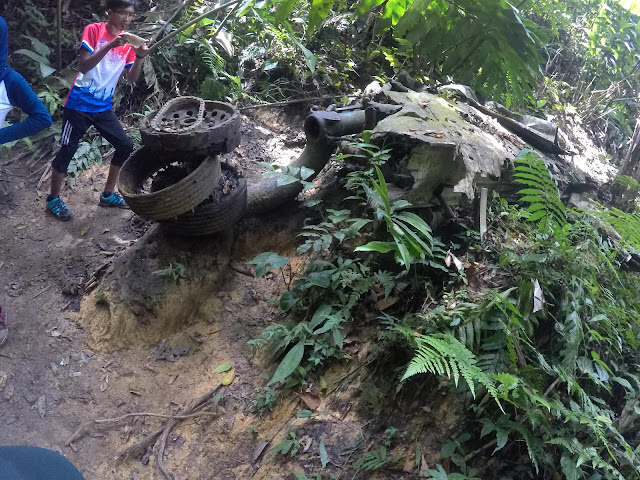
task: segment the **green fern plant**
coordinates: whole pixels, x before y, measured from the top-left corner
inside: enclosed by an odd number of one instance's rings
[[[392,456],[387,453],[387,449],[383,446],[378,450],[373,450],[365,453],[354,465],[357,470],[368,471],[372,471],[379,470],[383,468],[387,468],[401,461],[403,457],[399,456]]]
[[[302,254],[312,250],[316,252],[329,249],[332,245],[335,238],[340,244],[345,240],[353,238],[359,235],[362,228],[371,223],[371,220],[359,218],[351,218],[351,210],[340,210],[326,209],[328,220],[317,224],[307,224],[298,236],[305,237],[305,241],[297,250],[298,254]]]
[[[620,234],[623,246],[631,248],[635,250],[640,250],[640,213],[627,213],[615,208],[610,209],[604,209],[600,211],[589,212],[605,221]]]
[[[413,333],[417,346],[417,350],[402,379],[403,381],[417,374],[430,373],[452,378],[457,387],[460,377],[465,379],[474,399],[476,395],[475,383],[481,383],[500,406],[499,395],[492,379],[477,366],[477,360],[474,354],[452,335],[439,333],[428,335],[421,335],[417,333]]]
[[[640,182],[637,180],[627,175],[623,175],[619,177],[616,177],[614,181],[618,184],[624,187],[629,190],[633,193],[637,195],[640,191]]]
[[[540,160],[535,152],[529,149],[523,149],[514,160],[515,168],[514,181],[527,187],[517,192],[522,196],[519,201],[530,204],[526,211],[528,215],[528,221],[538,223],[540,230],[544,232],[555,233],[567,225],[566,210],[559,197],[558,188],[552,175],[544,162]]]

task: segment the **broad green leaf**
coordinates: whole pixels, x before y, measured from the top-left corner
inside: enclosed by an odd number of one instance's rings
[[[448,458],[452,456],[455,452],[458,447],[458,443],[455,441],[451,441],[446,443],[442,446],[440,453],[440,457],[444,459],[444,458]]]
[[[309,14],[308,29],[308,34],[311,36],[324,20],[330,12],[336,0],[313,0],[311,6]]]
[[[51,50],[48,46],[38,39],[27,35],[22,36],[30,40],[36,53],[46,58],[48,58],[51,54]]]
[[[300,177],[302,180],[306,180],[316,173],[314,169],[302,166],[300,170]]]
[[[392,242],[387,242],[373,241],[375,242],[370,242],[366,244],[356,248],[355,251],[375,251],[381,253],[387,253],[396,250],[396,245]]]
[[[289,36],[290,39],[304,55],[306,64],[311,73],[315,73],[317,62],[317,57],[307,48],[301,43],[293,33],[290,33]]]
[[[49,60],[45,57],[34,52],[30,50],[24,49],[20,49],[15,52],[15,53],[19,53],[26,56],[31,59],[39,63],[44,65],[49,66],[50,64]]]
[[[640,15],[640,1],[636,0],[613,0],[621,6],[635,15]]]
[[[357,14],[360,18],[364,18],[365,16],[370,14],[372,9],[385,2],[385,0],[360,0],[356,6],[356,10]],[[365,141],[369,141],[366,138]]]
[[[285,356],[277,368],[272,378],[268,384],[269,385],[282,381],[289,377],[296,369],[300,364],[304,355],[305,343],[305,339],[301,339]]]
[[[497,438],[497,443],[493,453],[495,453],[503,448],[506,444],[508,440],[508,431],[504,429],[500,428],[497,428],[496,432]]]
[[[616,376],[612,377],[611,380],[618,383],[625,388],[629,392],[633,392],[634,390],[630,382],[623,378]]]
[[[329,461],[329,457],[324,443],[322,440],[320,440],[319,447],[320,461],[321,459],[322,468],[326,468],[327,465]]]
[[[335,327],[334,327],[332,331],[333,337],[334,340],[339,349],[343,349],[343,339],[342,334],[339,328]]]
[[[313,417],[313,412],[307,409],[302,409],[298,414],[298,418],[310,418],[312,415]]]
[[[289,311],[298,301],[298,297],[294,291],[288,291],[283,294],[280,298],[279,305],[283,312]]]
[[[246,262],[248,264],[252,264],[256,265],[256,276],[261,277],[270,271],[276,269],[281,268],[288,264],[290,260],[286,257],[282,257],[272,252],[263,252],[250,261]]]
[[[548,215],[547,211],[543,210],[538,210],[527,218],[528,221],[534,222],[543,218],[547,216]]]
[[[289,175],[282,174],[278,174],[277,177],[277,185],[280,186],[284,186],[286,185],[295,183],[299,181],[296,177]]]
[[[331,313],[332,309],[331,305],[326,304],[322,304],[315,312],[309,325],[309,328],[314,329],[320,325]]]
[[[217,367],[215,370],[216,373],[221,373],[229,371],[232,367],[230,363],[226,362]]]
[[[46,78],[52,74],[57,70],[47,65],[40,63],[39,65],[41,74],[43,78]]]
[[[561,459],[561,465],[562,471],[566,478],[566,480],[579,480],[580,476],[580,469],[572,459],[564,455],[563,455]]]
[[[296,4],[298,3],[297,0],[284,0],[280,2],[280,3],[276,11],[274,18],[274,22],[277,26],[288,19],[292,12]]]

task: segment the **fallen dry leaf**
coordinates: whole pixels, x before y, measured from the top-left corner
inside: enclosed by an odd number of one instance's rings
[[[533,285],[533,298],[534,302],[533,309],[533,314],[543,309],[545,301],[544,300],[543,292],[538,280],[534,278]]]
[[[320,405],[321,401],[319,397],[310,392],[304,392],[297,395],[302,401],[310,410],[315,411]]]
[[[463,268],[463,265],[461,261],[449,250],[446,255],[445,261],[446,267],[450,267],[452,263],[453,263],[458,271],[458,272],[462,272]]]
[[[221,384],[225,386],[230,385],[233,381],[235,377],[235,373],[234,370],[231,370],[224,376],[221,382]]]
[[[5,400],[10,400],[12,397],[14,393],[14,387],[12,383],[8,383],[4,389],[4,396]]]
[[[82,237],[86,235],[86,234],[90,229],[89,225],[88,227],[86,227],[81,230],[80,234]]]
[[[368,341],[364,343],[363,343],[358,350],[357,357],[359,361],[363,361],[367,356],[369,352],[372,345],[372,342]]]
[[[6,376],[8,375],[0,371],[0,389],[3,389],[6,384],[8,376]]]
[[[326,380],[324,376],[321,376],[319,380],[319,385],[321,389],[323,391],[327,389],[327,384]]]
[[[389,296],[378,301],[376,305],[379,310],[382,311],[389,308],[394,305],[399,301],[399,297],[393,296]]]
[[[313,438],[312,437],[308,435],[303,435],[305,436],[301,437],[299,441],[301,446],[303,447],[303,452],[307,452],[311,446],[313,442]]]
[[[44,418],[46,411],[46,397],[45,395],[41,395],[38,399],[36,405],[39,414],[42,419]]]
[[[253,452],[251,458],[252,463],[255,463],[261,456],[267,446],[268,446],[269,442],[265,440],[266,441],[261,441],[256,447]]]

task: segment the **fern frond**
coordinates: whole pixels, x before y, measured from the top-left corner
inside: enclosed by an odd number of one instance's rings
[[[380,447],[380,450],[373,450],[365,453],[354,465],[357,470],[371,471],[378,470],[398,462],[403,458],[400,456],[389,456],[385,447]]]
[[[474,354],[463,344],[450,334],[440,334],[422,335],[414,333],[417,344],[417,350],[402,379],[403,380],[420,373],[431,373],[452,378],[457,386],[460,377],[465,379],[474,398],[476,393],[475,388],[476,383],[481,383],[500,406],[498,393],[491,378],[486,375],[477,365],[477,360]]]
[[[225,62],[224,58],[219,55],[214,49],[209,42],[204,39],[200,40],[200,44],[204,52],[202,56],[204,62],[210,70],[211,74],[217,77],[225,76],[226,72],[225,67]]]
[[[561,331],[563,343],[560,353],[562,359],[561,366],[567,372],[573,374],[577,366],[577,359],[579,355],[580,349],[585,337],[583,322],[581,315],[588,297],[584,289],[584,284],[582,280],[575,277],[571,279],[569,287],[567,290],[567,299],[564,300],[562,308],[565,315],[564,319],[561,323]]]
[[[529,149],[521,151],[514,161],[515,165],[514,181],[526,187],[518,192],[521,196],[520,201],[530,204],[526,211],[530,214],[528,220],[532,222],[538,222],[539,228],[543,231],[555,232],[567,225],[566,210],[559,197],[558,188],[552,175],[544,162],[540,160],[535,152]]]
[[[385,294],[385,298],[389,296],[393,290],[395,286],[395,279],[390,272],[380,270],[374,275],[374,279],[384,290]]]
[[[246,62],[255,60],[256,58],[265,57],[268,52],[267,48],[263,45],[253,43],[248,46],[242,50],[239,56],[239,64],[242,65]]]
[[[550,455],[545,450],[544,442],[533,434],[522,424],[515,422],[509,422],[509,426],[519,433],[524,438],[530,458],[537,472],[539,472],[540,464],[550,464],[552,463]]]
[[[193,0],[190,5],[184,13],[182,17],[180,22],[181,24],[186,23],[193,18],[203,13],[204,13],[204,9],[208,6],[208,2],[205,0]]]
[[[606,209],[590,212],[595,216],[606,222],[621,235],[623,245],[635,249],[640,249],[640,213],[626,213],[618,209],[614,208],[610,210]]]

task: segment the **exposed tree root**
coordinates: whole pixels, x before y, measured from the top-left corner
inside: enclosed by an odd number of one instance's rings
[[[210,405],[210,402],[218,390],[222,387],[221,383],[181,409],[176,415],[171,415],[143,412],[126,414],[118,417],[94,420],[90,422],[83,423],[66,442],[66,446],[73,448],[73,443],[87,434],[98,428],[103,430],[121,425],[123,421],[133,417],[153,417],[167,419],[165,424],[142,440],[135,443],[119,453],[115,458],[118,463],[128,458],[137,457],[141,455],[150,447],[155,444],[154,451],[154,466],[161,472],[165,479],[170,480],[174,479],[173,475],[164,467],[164,453],[168,437],[174,427],[182,420],[204,416],[212,416],[217,414],[203,410]]]
[[[83,423],[67,441],[65,445],[69,446],[76,441],[92,431],[97,429],[96,425],[100,425],[99,429],[106,429],[119,426],[123,420],[133,417],[154,417],[175,420],[180,420],[209,415],[216,415],[215,413],[209,412],[200,412],[189,415],[180,416],[176,416],[154,413],[140,412],[138,413],[131,413],[119,417],[103,419],[99,419]]]
[[[212,412],[200,412],[199,410],[205,408],[216,393],[222,387],[222,383],[218,385],[200,397],[181,409],[176,416],[166,416],[170,419],[163,426],[150,434],[144,439],[128,447],[116,456],[116,461],[120,462],[127,458],[136,457],[145,452],[147,448],[155,444],[154,451],[154,465],[162,474],[168,480],[173,480],[173,475],[168,471],[164,465],[164,453],[167,439],[173,428],[179,421],[186,418],[190,418],[204,414],[212,415]],[[159,436],[161,440],[156,444]]]

